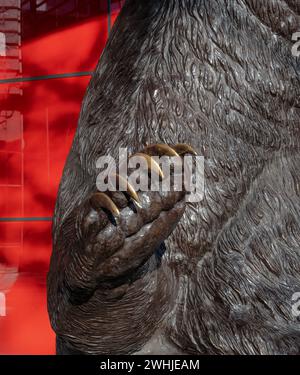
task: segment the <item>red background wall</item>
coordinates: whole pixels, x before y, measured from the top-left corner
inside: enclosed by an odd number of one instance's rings
[[[15,1],[14,8],[10,8],[13,1],[1,0],[1,4],[6,2],[7,8],[4,17],[4,29],[0,30],[5,35],[6,50],[0,54],[0,292],[6,294],[5,316],[0,316],[0,354],[55,354],[55,336],[50,326],[46,306],[46,278],[51,250],[51,223],[57,190],[65,160],[76,128],[81,104],[91,74],[105,45],[109,31],[122,5],[123,1],[90,1],[94,8],[87,9],[82,1]],[[38,7],[30,8],[34,2]]]

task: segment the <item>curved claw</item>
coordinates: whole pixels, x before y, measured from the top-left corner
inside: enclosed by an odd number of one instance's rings
[[[103,209],[105,209],[112,213],[115,217],[117,217],[121,214],[118,208],[112,200],[105,194],[101,192],[96,192],[90,199],[90,203],[92,207],[96,210]]]
[[[153,159],[152,159],[150,155],[143,153],[138,153],[133,155],[134,156],[144,157],[146,160],[148,167],[148,168],[151,172],[153,171],[158,174],[161,178],[164,178],[164,175],[158,163]]]
[[[140,200],[137,193],[136,192],[130,183],[123,177],[118,174],[115,174],[116,177],[118,185],[118,189],[122,191],[126,191],[133,200],[140,205]]]
[[[190,146],[187,144],[181,143],[183,144],[177,144],[172,148],[181,156],[186,154],[188,153],[197,156],[197,152]]]
[[[176,150],[165,144],[152,144],[154,145],[150,145],[144,148],[143,152],[148,154],[152,156],[164,156],[164,155],[172,157],[175,156],[179,156]]]

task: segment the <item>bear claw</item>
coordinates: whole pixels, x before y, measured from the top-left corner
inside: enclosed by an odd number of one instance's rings
[[[99,192],[95,193],[94,193],[90,199],[90,203],[93,209],[97,211],[100,209],[105,209],[110,212],[116,217],[120,216],[120,212],[118,208],[109,196],[108,197],[105,193]]]
[[[193,155],[197,155],[197,154],[192,147],[186,144],[182,143],[171,147],[165,144],[154,144],[146,146],[143,151],[135,154],[130,157],[137,156],[142,157],[146,160],[149,171],[157,173],[161,178],[164,178],[164,175],[160,166],[153,158],[152,156],[162,156],[164,155],[172,157],[179,157],[183,156],[188,153]],[[95,192],[90,199],[90,203],[93,209],[97,211],[101,209],[107,210],[108,212],[112,214],[115,218],[120,216],[120,212],[118,207],[110,197],[110,196],[105,193],[101,192]],[[127,193],[139,207],[141,207],[140,200],[137,193],[129,182],[123,177],[117,174],[113,175],[116,179],[118,189]]]

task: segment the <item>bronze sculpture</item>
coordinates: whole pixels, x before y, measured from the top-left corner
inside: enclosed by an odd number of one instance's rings
[[[57,333],[57,353],[122,354],[142,352],[209,354],[300,354],[299,319],[291,314],[292,295],[300,290],[300,153],[300,60],[291,53],[292,46],[291,35],[300,29],[300,3],[292,0],[211,0],[128,0],[121,11],[89,86],[83,104],[78,127],[65,168],[57,200],[53,230],[53,251],[48,279],[48,306],[52,327]],[[164,144],[172,146],[183,143],[191,145],[198,154],[205,156],[205,192],[203,202],[185,205],[183,195],[171,193],[163,198],[156,193],[138,193],[143,208],[131,209],[124,194],[110,197],[121,212],[121,224],[112,222],[106,209],[116,209],[102,196],[97,195],[95,184],[97,173],[95,165],[98,156],[110,154],[116,157],[119,147],[128,147],[131,154],[144,150],[144,144]]]

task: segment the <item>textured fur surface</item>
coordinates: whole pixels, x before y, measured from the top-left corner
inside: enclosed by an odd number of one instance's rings
[[[300,60],[292,55],[292,34],[300,29],[300,8],[298,0],[156,0],[152,1],[128,0],[117,20],[90,84],[83,104],[77,131],[65,168],[57,201],[53,231],[54,244],[48,281],[49,312],[54,330],[75,349],[89,353],[133,353],[142,349],[156,332],[185,353],[243,354],[300,353],[300,322],[291,313],[292,295],[300,289]],[[182,142],[192,145],[199,155],[205,156],[205,196],[202,202],[187,206],[184,215],[172,234],[165,241],[167,250],[159,267],[152,266],[157,261],[152,257],[124,294],[108,295],[99,287],[96,292],[79,303],[72,303],[71,293],[82,295],[89,289],[89,273],[94,272],[91,260],[81,257],[80,252],[83,245],[77,223],[82,211],[82,205],[95,188],[96,174],[95,162],[100,155],[117,156],[119,147],[128,147],[131,153],[138,151],[145,142],[174,144]],[[76,289],[69,287],[75,279]]]

